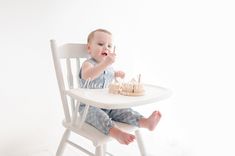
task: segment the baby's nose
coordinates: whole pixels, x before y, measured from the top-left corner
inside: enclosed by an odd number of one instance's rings
[[[105,51],[109,51],[109,48],[108,47],[104,47],[104,49]]]

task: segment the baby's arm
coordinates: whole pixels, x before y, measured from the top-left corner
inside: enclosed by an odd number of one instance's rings
[[[82,78],[86,80],[90,78],[92,79],[90,80],[93,80],[99,76],[99,75],[103,73],[105,69],[115,61],[115,55],[110,53],[105,59],[96,65],[95,66],[89,62],[87,61],[84,62],[82,66]]]
[[[114,76],[117,77],[119,77],[123,79],[125,76],[125,72],[121,71],[115,71],[115,72]]]

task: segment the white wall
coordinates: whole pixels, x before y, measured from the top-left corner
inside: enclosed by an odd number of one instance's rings
[[[228,0],[221,1],[217,0],[213,1],[207,0],[190,1],[182,0],[177,1],[169,0],[162,1],[146,0],[121,0],[117,1],[111,0],[66,0],[39,0],[23,0],[19,1],[7,0],[0,0],[0,7],[0,69],[1,73],[0,80],[0,155],[19,150],[25,151],[30,150],[35,151],[44,146],[51,146],[50,152],[55,150],[63,130],[61,123],[63,115],[48,41],[53,38],[63,42],[85,42],[88,33],[97,28],[106,28],[115,34],[118,56],[116,67],[126,70],[130,77],[141,72],[144,82],[160,85],[171,88],[175,94],[169,100],[161,102],[159,107],[153,105],[145,107],[137,108],[142,110],[145,115],[149,114],[152,110],[158,108],[162,111],[163,118],[156,132],[150,134],[146,132],[146,137],[153,135],[155,139],[147,141],[147,147],[154,152],[153,147],[157,146],[163,155],[189,155],[235,155],[231,143],[235,141],[233,114],[235,79],[234,68],[235,64],[234,59],[235,25],[234,21],[235,17],[234,4]]]

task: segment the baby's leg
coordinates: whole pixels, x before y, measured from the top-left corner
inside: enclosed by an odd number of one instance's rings
[[[130,109],[120,109],[112,110],[109,115],[114,121],[123,122],[132,125],[137,126],[142,128],[146,128],[150,130],[151,131],[153,131],[157,125],[160,120],[161,116],[161,113],[158,111],[154,111],[148,118],[144,118],[142,115],[135,111],[129,108]]]
[[[134,140],[135,136],[131,134],[124,132],[116,127],[115,126],[113,122],[106,112],[98,108],[90,106],[85,121],[93,126],[102,132],[103,134],[108,135],[109,135],[114,138],[119,142],[122,144],[128,144]],[[80,113],[82,114],[84,110],[84,107],[80,107]]]
[[[131,109],[113,109],[108,112],[109,117],[113,119],[115,121],[126,123],[135,126],[139,126],[139,122],[138,124],[140,118],[142,118],[144,117],[137,112],[136,112]],[[135,140],[135,136],[134,135],[124,132],[119,129],[118,129],[115,127],[114,127],[110,129],[110,135],[115,138],[121,143],[124,144],[128,144]]]
[[[139,124],[139,120],[144,117],[139,113],[130,108],[126,109],[115,109],[111,110],[109,114],[108,114],[112,120],[125,123],[135,126],[139,127],[140,126]]]
[[[146,128],[150,130],[151,131],[153,131],[159,122],[161,117],[161,113],[159,111],[155,111],[147,118],[141,118],[139,121],[140,128],[141,127]]]
[[[114,126],[114,123],[113,122],[109,117],[106,112],[105,112],[99,108],[98,108],[91,106],[90,106],[87,114],[86,119],[85,121],[96,128],[103,133],[103,134],[108,135],[110,128]],[[80,111],[79,109],[81,115],[83,114],[84,110],[84,106],[80,107]]]

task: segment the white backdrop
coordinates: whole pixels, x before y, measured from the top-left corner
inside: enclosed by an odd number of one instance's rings
[[[163,101],[156,105],[138,108],[144,115],[148,115],[154,108],[162,111],[163,117],[156,131],[152,133],[144,131],[147,147],[150,152],[163,155],[185,155],[189,156],[200,155],[235,155],[233,148],[235,138],[234,131],[234,107],[235,69],[234,45],[235,39],[235,17],[234,4],[228,0],[203,0],[193,1],[181,0],[177,1],[171,0],[160,1],[148,0],[121,0],[117,1],[111,0],[66,0],[39,0],[23,0],[19,1],[7,0],[0,0],[0,72],[0,155],[19,155],[24,152],[32,155],[38,151],[44,150],[50,153],[54,153],[63,131],[61,124],[63,115],[49,44],[49,40],[53,38],[63,42],[86,42],[86,38],[89,32],[97,28],[105,28],[114,33],[118,56],[115,67],[126,71],[129,78],[141,72],[144,82],[163,86],[171,88],[174,94],[169,100]],[[134,156],[131,145],[129,148],[120,146]],[[112,149],[117,153],[121,150]]]

